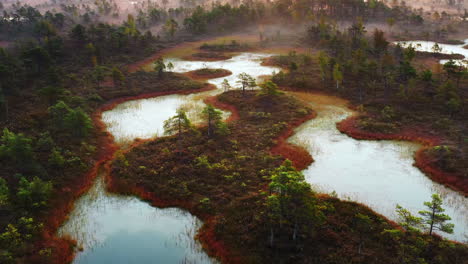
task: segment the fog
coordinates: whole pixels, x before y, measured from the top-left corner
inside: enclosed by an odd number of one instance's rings
[[[6,11],[14,11],[20,6],[28,5],[38,9],[42,14],[48,11],[55,12],[61,12],[77,21],[79,17],[86,14],[91,17],[93,21],[112,23],[120,23],[126,20],[129,14],[133,15],[136,17],[140,14],[148,12],[153,9],[164,10],[174,9],[179,7],[188,8],[199,6],[207,6],[212,3],[211,0],[27,0],[23,1],[11,0],[1,0]]]
[[[409,6],[415,9],[420,9],[426,12],[445,12],[449,14],[463,14],[465,9],[468,9],[468,0],[409,0],[405,1],[399,0],[385,0],[383,1],[390,5],[394,5],[398,2],[398,5],[404,5]]]

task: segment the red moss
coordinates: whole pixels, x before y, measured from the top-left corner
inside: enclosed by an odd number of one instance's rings
[[[344,120],[337,124],[337,127],[339,131],[346,134],[355,139],[378,140],[393,140],[412,141],[421,143],[424,146],[418,150],[415,155],[415,161],[414,165],[417,167],[433,180],[439,183],[449,186],[449,187],[462,193],[466,196],[468,195],[468,180],[459,175],[443,171],[434,164],[424,152],[428,148],[441,144],[441,139],[437,137],[425,135],[423,132],[415,128],[406,128],[399,132],[389,134],[364,131],[357,126],[358,116],[354,116]]]
[[[201,212],[196,206],[197,205],[185,200],[169,200],[160,198],[153,192],[148,191],[143,188],[121,181],[110,173],[110,163],[105,164],[105,168],[108,173],[105,173],[106,188],[110,192],[114,192],[116,193],[134,195],[148,202],[153,206],[161,208],[174,207],[182,208],[187,210],[201,219],[204,223],[202,227],[197,234],[197,238],[201,241],[203,248],[207,251],[209,255],[216,257],[224,263],[242,263],[239,259],[238,255],[227,249],[226,245],[221,240],[216,237],[215,230],[216,223],[215,216]],[[215,96],[204,99],[205,103],[209,103],[218,108],[225,110],[231,111],[232,115],[228,118],[227,122],[238,120],[239,118],[238,110],[234,106],[219,102]],[[133,143],[125,152],[129,151],[140,144],[153,140],[152,138],[147,140],[139,140]],[[104,107],[110,109],[119,102],[113,104],[111,103]]]
[[[117,147],[113,142],[113,138],[109,133],[105,133],[99,140],[100,151],[97,155],[97,161],[91,170],[90,169],[84,177],[77,177],[70,181],[66,186],[59,190],[52,196],[56,198],[50,202],[50,208],[52,208],[48,213],[45,222],[42,241],[36,245],[37,249],[46,248],[52,248],[53,252],[53,259],[47,260],[47,263],[56,264],[71,263],[75,255],[73,248],[77,242],[69,238],[60,238],[56,236],[57,230],[67,218],[69,213],[73,210],[74,202],[83,194],[88,191],[97,175],[99,167],[111,159]],[[102,110],[98,110],[92,117],[98,131],[104,131],[105,126],[101,119]],[[30,261],[33,263],[42,262],[36,256]]]
[[[449,187],[462,193],[466,196],[468,196],[468,179],[464,178],[463,177],[453,173],[446,172],[438,168],[433,164],[431,160],[424,151],[427,149],[421,147],[415,154],[415,161],[414,166],[418,167],[422,171],[427,175],[429,175],[431,179],[442,184],[449,186]]]
[[[209,57],[197,56],[197,54],[194,54],[189,56],[185,56],[181,59],[188,61],[204,61],[208,62],[221,61],[227,60],[231,58],[233,58],[232,57],[224,55],[213,55],[213,57]]]
[[[204,81],[205,80],[219,78],[227,76],[232,75],[232,72],[228,70],[221,69],[221,71],[214,73],[207,74],[201,73],[200,74],[200,70],[197,70],[186,72],[184,75],[192,79],[200,81]]]
[[[268,58],[263,59],[260,65],[263,66],[270,66],[274,67],[281,66],[279,65],[275,62],[274,58],[270,57],[266,57]]]
[[[216,257],[224,263],[242,263],[242,256],[226,246],[216,235],[215,228],[217,224],[216,217],[212,215],[201,212],[194,203],[184,200],[172,200],[162,199],[153,192],[150,192],[141,187],[129,184],[127,182],[121,181],[110,173],[110,162],[104,166],[109,173],[105,174],[106,184],[108,191],[112,192],[129,194],[134,195],[149,202],[154,206],[162,208],[169,207],[178,207],[187,210],[201,219],[205,223],[197,234],[197,238],[201,241],[203,248],[207,251],[209,255]],[[294,128],[317,115],[313,113],[299,120],[290,124],[286,130],[277,139],[278,144],[271,151],[276,155],[282,155],[292,160],[294,165],[299,169],[303,169],[314,160],[307,151],[297,146],[290,145],[286,141],[293,133]],[[204,102],[212,105],[220,109],[230,111],[232,115],[225,121],[230,122],[239,120],[240,116],[238,110],[235,106],[228,104],[219,101],[216,96],[205,98]],[[143,143],[151,140],[141,140],[134,143],[127,151]]]
[[[113,136],[104,129],[106,127],[101,118],[103,112],[112,109],[117,105],[126,101],[160,96],[174,94],[187,94],[211,90],[216,88],[212,85],[206,85],[205,88],[195,90],[156,92],[134,96],[126,97],[113,100],[100,107],[92,116],[97,131],[104,132],[99,139],[99,152],[97,155],[97,161],[93,167],[84,177],[77,177],[53,195],[56,198],[51,201],[50,206],[51,210],[49,211],[45,220],[45,225],[42,241],[36,245],[37,249],[50,247],[54,250],[53,258],[46,263],[57,264],[70,263],[74,257],[74,252],[73,248],[76,242],[69,238],[60,238],[56,236],[57,230],[67,218],[70,211],[72,211],[75,200],[88,191],[97,175],[99,168],[103,165],[108,166],[107,164],[112,158],[118,147],[114,142]],[[145,199],[152,195],[139,190],[134,190],[131,192]],[[32,263],[42,262],[34,256],[31,260]],[[154,205],[164,206],[162,202],[153,201]],[[165,206],[174,206],[178,203],[166,203]]]
[[[242,263],[237,254],[227,248],[225,244],[220,239],[216,237],[215,231],[216,223],[217,225],[215,216],[201,212],[196,206],[196,204],[186,200],[173,200],[163,199],[159,197],[153,192],[148,191],[141,187],[135,186],[119,180],[118,178],[112,176],[110,172],[110,163],[105,165],[107,172],[105,177],[107,189],[110,192],[133,195],[147,201],[153,206],[161,208],[175,207],[182,208],[199,217],[204,223],[198,232],[196,238],[199,239],[203,247],[209,255],[215,257],[225,263]]]
[[[301,119],[294,122],[290,123],[286,129],[277,139],[277,144],[271,148],[270,152],[274,155],[280,155],[287,159],[291,160],[296,169],[301,170],[306,168],[314,161],[312,157],[308,151],[301,147],[296,145],[293,145],[287,142],[287,139],[293,135],[295,128],[309,120],[316,117],[316,113],[314,112]]]
[[[232,113],[231,114],[227,120],[226,121],[226,122],[230,122],[238,120],[240,119],[239,113],[236,107],[232,105],[221,102],[217,99],[217,96],[213,96],[205,99],[204,98],[204,103],[213,105],[215,107],[225,111],[229,111]]]
[[[199,231],[197,235],[197,239],[199,239],[202,243],[203,247],[207,250],[209,255],[217,256],[219,260],[223,263],[233,263],[231,264],[243,263],[241,255],[234,254],[230,251],[228,251],[226,245],[219,239],[216,236],[215,228],[217,224],[217,220],[215,217],[211,217],[207,219],[206,218],[205,223]]]

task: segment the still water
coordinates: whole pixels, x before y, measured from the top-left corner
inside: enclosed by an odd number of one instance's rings
[[[454,234],[446,237],[462,241],[467,241],[467,226],[468,200],[460,194],[433,182],[413,166],[413,154],[421,145],[408,142],[355,140],[339,132],[336,128],[336,123],[353,114],[344,101],[330,96],[295,93],[301,98],[307,100],[318,113],[318,117],[300,126],[290,141],[306,148],[316,161],[303,171],[307,180],[318,191],[331,193],[335,191],[340,198],[355,200],[368,205],[376,211],[395,220],[394,208],[397,203],[409,209],[414,213],[423,209],[423,202],[429,200],[432,193],[436,192],[443,195],[447,214],[451,215],[456,226]],[[75,209],[59,231],[59,235],[67,235],[76,240],[83,251],[78,253],[74,263],[79,264],[90,263],[217,263],[203,252],[198,242],[194,240],[194,235],[201,224],[199,220],[187,212],[176,208],[162,209],[153,207],[137,198],[112,194],[105,191],[102,174],[97,179],[91,190],[75,202]],[[109,132],[114,136],[117,143],[123,145],[137,138],[150,138],[162,135],[163,129],[163,121],[174,115],[179,107],[184,107],[191,119],[197,122],[199,114],[204,105],[203,98],[223,92],[219,89],[213,91],[184,95],[171,95],[125,102],[102,114],[102,118]],[[222,80],[227,79],[232,86],[236,86],[236,76],[240,73],[245,72],[257,78],[281,70],[274,67],[260,66],[261,59],[272,55],[253,53],[243,53],[226,61],[208,62],[196,62],[170,58],[166,59],[166,63],[173,62],[175,72],[185,72],[203,68],[224,68],[234,73],[230,76],[209,80],[219,88]]]
[[[468,49],[462,48],[466,45],[468,45],[468,39],[465,39],[464,44],[458,45],[445,44],[437,43],[439,47],[438,52],[444,54],[460,54],[464,56],[464,60],[453,60],[457,63],[463,65],[468,66]],[[435,52],[435,49],[434,49],[436,42],[428,41],[400,41],[394,43],[400,43],[403,47],[407,47],[411,45],[418,51],[431,52]],[[440,63],[444,64],[449,60],[441,60]]]
[[[138,198],[107,193],[102,175],[100,175],[90,190],[75,202],[75,206],[69,217],[59,231],[60,236],[69,236],[77,241],[84,251],[78,252],[74,264],[133,264],[208,263],[217,263],[217,261],[207,256],[194,236],[201,224],[199,220],[186,211],[175,208],[162,209],[153,207]],[[117,143],[123,146],[137,138],[145,139],[163,135],[163,122],[175,114],[178,107],[184,107],[188,112],[189,118],[196,122],[199,114],[204,106],[203,99],[223,91],[216,90],[188,95],[171,95],[154,98],[130,101],[120,104],[113,109],[103,113],[102,118],[108,130],[114,137]],[[261,59],[272,55],[245,53],[225,61],[217,62],[198,62],[184,61],[177,59],[166,59],[166,63],[171,62],[175,65],[174,72],[185,72],[205,67],[230,69],[233,75],[208,81],[218,87],[225,78],[234,86],[238,73],[246,72],[255,77],[271,74],[279,68],[261,66]],[[224,113],[226,118],[230,113]]]
[[[309,151],[316,161],[303,171],[307,181],[318,191],[330,193],[335,191],[340,198],[361,202],[369,206],[374,210],[392,219],[396,219],[395,210],[396,203],[401,205],[417,215],[418,211],[425,209],[422,202],[430,200],[433,193],[439,193],[444,199],[444,207],[455,225],[454,235],[443,235],[451,239],[462,241],[468,241],[468,199],[459,193],[432,181],[417,168],[413,166],[414,161],[413,155],[421,146],[416,143],[400,141],[380,141],[356,140],[340,132],[336,127],[336,123],[352,115],[354,113],[346,107],[346,102],[331,96],[294,93],[299,97],[308,101],[318,114],[316,118],[305,123],[296,129],[296,134],[288,140],[303,147]]]
[[[117,142],[131,141],[136,138],[146,139],[156,136],[161,136],[163,132],[163,121],[176,114],[176,110],[181,107],[186,110],[189,118],[195,122],[199,120],[199,115],[205,105],[202,100],[209,96],[215,95],[224,92],[220,89],[216,90],[188,95],[170,95],[153,98],[129,101],[121,104],[109,111],[104,112],[102,116],[103,120],[106,124],[108,129],[114,136]],[[270,75],[274,72],[280,72],[279,68],[275,67],[261,66],[261,59],[272,55],[255,53],[243,53],[228,60],[211,62],[188,61],[172,58],[165,59],[166,64],[170,62],[174,65],[173,72],[185,72],[205,68],[223,68],[231,71],[233,75],[209,80],[208,82],[215,85],[219,88],[224,79],[227,79],[231,86],[238,86],[236,83],[238,74],[245,72],[256,78],[266,75]],[[229,114],[225,113],[225,117]]]

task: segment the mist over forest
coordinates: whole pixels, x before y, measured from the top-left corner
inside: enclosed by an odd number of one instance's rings
[[[466,264],[468,249],[468,0],[131,0],[0,0],[0,211],[0,264],[171,263],[265,263],[334,264],[338,263],[389,264]]]

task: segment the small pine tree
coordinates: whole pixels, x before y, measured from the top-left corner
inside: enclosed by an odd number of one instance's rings
[[[45,207],[52,191],[52,182],[46,182],[35,176],[32,181],[28,181],[27,179],[23,178],[20,179],[19,184],[17,195],[18,201],[21,206],[25,208],[36,209],[40,208]]]
[[[428,202],[424,202],[424,205],[429,209],[427,210],[419,211],[419,213],[423,218],[423,224],[427,226],[429,230],[429,235],[433,235],[432,234],[434,230],[438,230],[449,234],[453,233],[454,224],[450,223],[445,223],[451,219],[451,217],[442,213],[446,210],[441,207],[443,202],[441,197],[437,194],[432,194],[432,201]]]
[[[245,91],[247,87],[254,87],[256,86],[255,82],[255,78],[254,80],[253,77],[248,74],[244,72],[245,73],[242,73],[237,76],[238,80],[236,82],[241,85],[242,93],[243,96],[245,96]]]
[[[87,136],[91,130],[93,126],[91,118],[82,110],[82,109],[78,108],[77,109],[70,111],[64,118],[64,125],[67,130],[73,135],[76,137],[82,138]]]
[[[333,78],[336,83],[336,89],[339,89],[339,87],[343,80],[343,74],[341,70],[339,69],[341,68],[339,64],[335,64],[333,70]]]
[[[203,110],[202,114],[203,114],[204,118],[207,122],[207,128],[208,126],[207,133],[209,137],[212,137],[215,133],[220,134],[224,134],[228,133],[228,129],[226,124],[221,120],[222,118],[222,112],[214,108],[212,105],[208,104]]]
[[[281,90],[280,92],[277,85],[273,82],[269,80],[260,85],[261,89],[261,90],[259,93],[259,95],[273,96],[276,96],[282,94]]]
[[[45,87],[44,87],[39,90],[39,94],[45,98],[48,102],[49,104],[53,104],[65,93],[65,89],[60,86],[50,85]]]
[[[16,163],[17,165],[22,164],[26,165],[32,163],[34,159],[34,155],[31,144],[32,140],[21,133],[17,134],[10,132],[6,127],[3,131],[3,135],[0,140],[0,158],[8,159]]]
[[[182,109],[178,109],[176,115],[168,119],[168,120],[164,121],[164,134],[169,135],[177,133],[179,138],[181,137],[182,133],[189,130],[193,128],[191,123],[187,116],[185,111]]]
[[[222,87],[225,92],[231,89],[231,86],[227,79],[224,79],[221,85]]]
[[[408,231],[418,231],[422,224],[422,218],[415,216],[408,210],[397,204],[396,209],[396,210],[398,217],[398,224],[399,224]]]
[[[120,86],[125,80],[125,76],[124,75],[117,67],[113,67],[112,70],[112,75],[113,81],[116,86]]]
[[[9,205],[9,189],[6,181],[2,178],[0,178],[0,208],[5,207]]]
[[[169,62],[167,65],[168,72],[169,70],[171,73],[174,68],[174,66],[172,62]]]
[[[162,58],[158,58],[160,59],[156,60],[154,67],[154,70],[158,73],[158,77],[161,78],[165,69],[166,69],[166,66]]]

